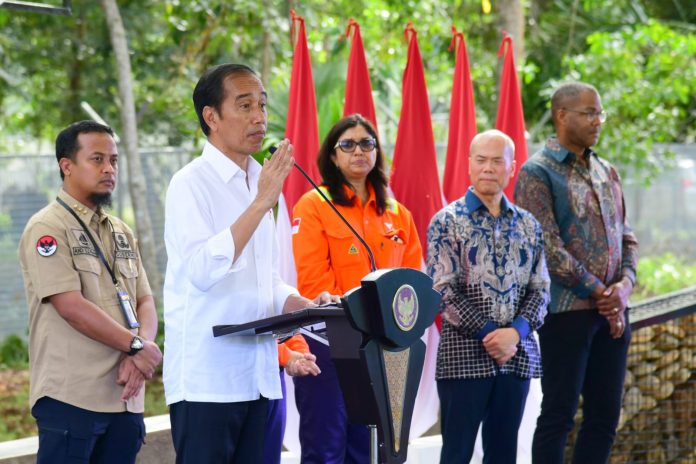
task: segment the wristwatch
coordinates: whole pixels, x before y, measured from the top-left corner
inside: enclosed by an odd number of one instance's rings
[[[129,355],[127,356],[133,356],[138,353],[138,352],[144,348],[144,344],[142,339],[138,336],[134,336],[130,344],[130,350],[127,354]]]

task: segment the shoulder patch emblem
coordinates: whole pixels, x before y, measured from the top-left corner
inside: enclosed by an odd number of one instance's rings
[[[352,243],[348,251],[348,254],[358,254],[358,250],[356,246],[353,244]]]
[[[41,256],[48,257],[54,254],[57,250],[57,242],[55,238],[49,235],[45,235],[40,238],[37,242],[36,247],[37,251]]]
[[[294,218],[292,224],[292,229],[291,231],[293,235],[298,233],[299,231],[300,226],[301,222],[301,218]]]
[[[118,250],[131,250],[131,246],[125,233],[118,232],[114,232],[113,235],[115,245]]]
[[[91,243],[88,238],[83,229],[72,229],[72,231],[75,237],[78,241],[81,247],[90,247]]]

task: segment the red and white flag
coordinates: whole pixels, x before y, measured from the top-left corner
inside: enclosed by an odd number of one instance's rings
[[[504,37],[498,52],[498,58],[503,58],[499,97],[499,103],[496,122],[496,128],[511,137],[515,145],[516,174],[527,159],[527,144],[525,134],[525,125],[523,108],[514,57],[512,38],[504,31]],[[516,179],[516,175],[511,178],[505,193],[508,199],[512,201]]]
[[[412,212],[425,257],[427,253],[427,229],[431,219],[445,204],[440,188],[430,110],[423,65],[417,39],[417,32],[409,22],[404,32],[408,44],[408,57],[402,84],[402,106],[394,151],[390,183],[396,199],[403,204]],[[423,434],[436,422],[439,403],[435,381],[435,366],[439,335],[437,328],[433,324],[422,337],[426,345],[426,357],[415,405],[410,437],[415,438]]]
[[[347,72],[344,109],[343,116],[347,116],[351,114],[358,113],[371,122],[377,130],[377,121],[369,73],[359,24],[351,18],[345,32],[346,37],[349,37],[352,29],[353,34]]]
[[[295,160],[316,182],[321,181],[316,159],[319,148],[319,136],[316,101],[312,70],[306,36],[304,18],[295,14],[294,9],[291,13],[291,38],[296,37],[289,94],[288,110],[285,135],[294,146],[293,156]],[[279,244],[280,274],[286,283],[296,286],[297,279],[292,247],[292,231],[295,224],[291,224],[293,206],[301,196],[312,187],[297,170],[293,169],[287,177],[279,200],[276,230]],[[284,441],[286,448],[299,456],[300,448],[298,434],[299,418],[294,399],[294,382],[286,375],[286,430]]]
[[[291,15],[291,36],[295,43],[289,93],[288,109],[285,135],[294,147],[293,156],[296,162],[316,181],[320,180],[316,158],[319,148],[319,142],[316,100],[311,63],[307,42],[304,18],[295,14],[293,9]],[[292,169],[285,181],[279,203],[277,221],[277,233],[279,245],[280,271],[281,277],[289,284],[296,285],[296,273],[292,249],[292,234],[291,225],[292,209],[297,200],[312,187],[297,169]]]
[[[468,57],[464,35],[453,26],[452,30],[453,36],[449,47],[449,51],[455,50],[455,67],[452,87],[447,151],[443,185],[443,192],[447,201],[451,202],[463,196],[466,192],[470,184],[469,171],[469,150],[471,141],[477,132],[475,113],[475,104]]]

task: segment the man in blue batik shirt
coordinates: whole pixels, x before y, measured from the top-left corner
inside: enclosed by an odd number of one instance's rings
[[[512,463],[516,461],[517,437],[531,378],[541,376],[539,349],[532,332],[542,325],[549,299],[549,279],[544,257],[543,233],[540,225],[531,214],[510,203],[503,192],[514,172],[514,144],[508,136],[498,130],[489,130],[475,136],[471,143],[469,172],[472,185],[465,196],[448,205],[433,218],[428,230],[428,271],[434,281],[434,288],[442,294],[441,308],[443,321],[436,370],[437,387],[441,403],[442,452],[440,463],[468,463],[471,458],[479,425],[483,422],[482,431],[484,462]]]

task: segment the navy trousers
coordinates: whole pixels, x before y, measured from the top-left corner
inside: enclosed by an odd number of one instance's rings
[[[564,462],[564,450],[569,433],[572,429],[580,393],[583,397],[583,419],[575,445],[572,463],[577,464],[600,464],[608,461],[619,420],[629,343],[631,337],[627,314],[627,327],[621,338],[613,339],[610,335],[607,319],[594,310],[581,310],[555,314],[548,314],[539,332],[543,376],[541,382],[543,397],[532,446],[532,459],[534,464],[560,464]]]
[[[442,439],[443,443],[440,460],[440,464],[469,464],[472,456],[479,425],[482,425],[482,438],[484,453],[483,464],[503,464],[516,462],[518,430],[523,416],[525,403],[529,390],[530,380],[507,374],[482,379],[462,379],[438,380],[437,385],[440,402]]]
[[[36,419],[39,431],[39,448],[37,456],[37,464],[122,464],[135,463],[136,456],[142,445],[145,435],[143,414],[126,412],[118,413],[102,413],[85,410],[48,397],[43,397],[37,401],[32,410],[32,414]]]
[[[349,423],[335,368],[330,358],[329,347],[309,338],[307,340],[310,350],[316,356],[321,372],[319,376],[294,377],[296,404],[300,415],[299,434],[301,449],[301,464],[364,464],[369,462],[369,430],[367,426]]]
[[[265,439],[263,464],[280,464],[286,423],[286,390],[284,370],[281,368],[279,372],[282,392],[282,398],[277,400],[269,400],[268,405],[268,411],[265,432]]]
[[[254,401],[227,403],[194,402],[182,401],[170,405],[171,432],[176,453],[176,464],[196,464],[205,463],[228,464],[259,464],[263,462],[264,441],[268,401],[265,397]]]

